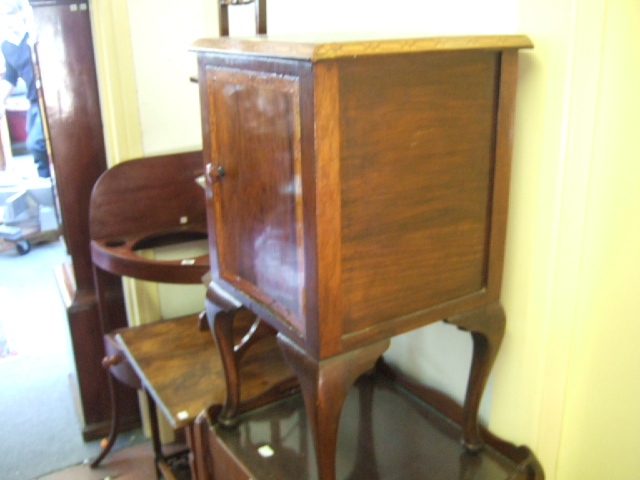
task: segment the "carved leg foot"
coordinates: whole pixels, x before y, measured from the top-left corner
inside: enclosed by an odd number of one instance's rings
[[[237,425],[237,418],[240,400],[240,386],[238,364],[237,359],[234,353],[234,343],[233,322],[237,311],[219,311],[212,319],[211,329],[220,354],[224,369],[227,394],[225,404],[218,418],[218,422],[223,426],[228,427],[233,427]]]
[[[226,401],[218,418],[218,422],[225,427],[231,428],[237,425],[241,399],[241,392],[239,368],[243,356],[255,343],[268,336],[273,336],[276,332],[252,313],[243,308],[228,311],[218,310],[213,316],[211,311],[207,311],[207,317],[212,319],[210,326],[220,354],[224,369],[227,394]]]
[[[300,382],[308,418],[313,434],[319,478],[323,480],[336,480],[335,461],[338,425],[343,404],[349,389],[360,375],[372,368],[377,360],[389,346],[389,340],[384,340],[369,346],[342,354],[319,362],[310,357],[300,348],[282,335],[278,335],[278,341],[285,357],[294,370]]]
[[[478,420],[478,411],[485,387],[504,335],[506,321],[504,312],[500,304],[496,302],[478,309],[448,318],[447,322],[471,333],[474,345],[472,362],[464,406],[463,429],[462,443],[469,452],[478,452],[483,446]]]
[[[118,393],[112,376],[109,372],[108,377],[108,383],[111,401],[111,427],[107,442],[99,455],[89,466],[93,469],[97,468],[105,457],[109,454],[117,439],[119,433],[120,423],[120,418],[118,406]]]

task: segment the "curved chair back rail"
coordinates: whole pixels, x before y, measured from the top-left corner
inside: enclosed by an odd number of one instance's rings
[[[206,225],[206,219],[204,191],[195,180],[203,173],[202,150],[185,153],[148,157],[126,161],[109,169],[102,174],[93,188],[90,203],[90,234],[92,240],[117,238],[139,234],[146,234],[158,232],[168,232],[174,229]]]
[[[102,269],[116,275],[126,276],[144,280],[163,283],[184,284],[202,283],[205,275],[209,270],[209,257],[208,253],[197,257],[178,260],[155,260],[142,257],[129,248],[129,243],[116,247],[111,247],[101,241],[91,241],[91,252],[93,263]]]
[[[135,159],[116,165],[102,174],[93,189],[90,208],[91,256],[95,265],[115,275],[124,275],[145,280],[168,283],[200,283],[209,269],[208,253],[194,258],[158,261],[138,255],[137,250],[157,247],[207,238],[204,192],[196,180],[203,172],[202,151],[192,152]]]

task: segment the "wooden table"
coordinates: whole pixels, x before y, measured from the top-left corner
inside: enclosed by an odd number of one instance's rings
[[[119,330],[115,336],[124,351],[127,360],[138,376],[151,402],[150,417],[152,426],[154,449],[159,468],[163,476],[168,479],[173,478],[168,464],[161,450],[154,405],[158,406],[174,429],[187,427],[187,440],[192,450],[195,444],[189,428],[198,415],[208,409],[210,417],[215,418],[226,398],[226,391],[222,363],[210,331],[199,331],[198,326],[199,319],[196,314],[175,319]],[[240,372],[243,383],[243,411],[274,399],[264,394],[275,386],[277,394],[281,395],[293,390],[295,384],[292,371],[284,361],[273,338],[268,338],[256,344],[243,359]],[[238,331],[246,330],[253,320],[250,315],[238,321]],[[198,460],[191,457],[192,463]]]

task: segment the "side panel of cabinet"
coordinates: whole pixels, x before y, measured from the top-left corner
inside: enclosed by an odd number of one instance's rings
[[[486,287],[491,220],[499,63],[499,55],[493,52],[433,52],[426,55],[398,55],[379,61],[375,58],[343,61],[340,71],[342,238],[342,286],[344,294],[345,333],[353,332],[482,293]]]
[[[302,169],[299,79],[293,76],[209,66],[206,71],[210,140],[209,177],[214,193],[208,208],[213,209],[213,240],[219,279],[271,309],[288,322],[301,336],[305,337],[305,292],[304,227],[302,207]]]

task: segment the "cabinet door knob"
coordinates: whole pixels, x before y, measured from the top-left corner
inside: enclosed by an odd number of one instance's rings
[[[210,183],[215,183],[221,180],[226,174],[226,170],[221,166],[215,167],[211,164],[209,162],[206,166],[206,176]]]
[[[104,357],[102,361],[102,364],[103,368],[108,369],[111,367],[116,366],[120,364],[124,361],[122,354],[118,353],[116,353],[116,354]]]

